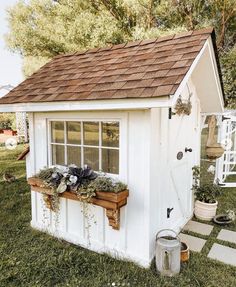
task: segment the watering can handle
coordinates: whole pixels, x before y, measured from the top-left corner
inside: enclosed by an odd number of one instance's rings
[[[159,231],[156,235],[156,240],[161,237],[158,237],[159,234],[164,231],[169,231],[173,233],[174,233],[175,237],[179,239],[180,240],[179,236],[178,235],[174,230],[168,229],[163,229]]]

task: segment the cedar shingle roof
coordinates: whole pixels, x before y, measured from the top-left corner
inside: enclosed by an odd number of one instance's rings
[[[61,101],[72,101],[106,99],[143,98],[166,96],[174,94],[190,67],[196,57],[202,48],[206,40],[213,32],[212,28],[205,29],[187,32],[181,34],[163,37],[156,39],[139,41],[102,48],[94,49],[83,52],[61,55],[57,56],[1,99],[0,104],[44,102]]]

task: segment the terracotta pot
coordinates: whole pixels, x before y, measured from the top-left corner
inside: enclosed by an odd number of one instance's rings
[[[9,130],[11,129],[5,129],[7,130],[3,130],[4,135],[16,136],[17,135],[17,131]]]
[[[189,247],[185,242],[181,242],[181,262],[187,262],[189,260],[190,254]]]
[[[218,202],[217,201],[214,203],[208,203],[202,202],[198,200],[196,200],[195,203],[194,213],[196,217],[197,218],[201,220],[210,221],[213,219],[216,214],[217,206],[218,206]]]

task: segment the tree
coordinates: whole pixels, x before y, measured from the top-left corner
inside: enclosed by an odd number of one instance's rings
[[[173,0],[169,0],[167,1],[163,1],[156,11],[160,26],[169,27],[174,27],[180,25],[189,30],[200,28],[208,26],[212,26],[215,28],[217,37],[217,45],[223,74],[224,88],[226,96],[229,101],[231,107],[236,107],[236,76],[235,72],[236,52],[236,0]]]
[[[106,45],[108,43],[119,43],[126,40],[126,34],[122,34],[122,29],[118,26],[118,22],[114,19],[107,10],[97,11],[89,1],[67,0],[56,1],[46,0],[32,0],[29,2],[20,1],[8,11],[8,19],[11,31],[6,38],[8,47],[14,52],[20,53],[24,59],[24,70],[28,76],[42,64],[46,62],[55,55],[70,52]],[[29,62],[33,63],[31,71],[29,68]]]
[[[225,89],[228,97],[235,98],[235,87],[234,78],[235,72],[234,63],[236,59],[235,51],[236,35],[236,0],[230,0],[86,0],[31,0],[27,1],[19,0],[8,12],[8,19],[10,27],[10,32],[6,38],[8,47],[15,52],[20,53],[24,59],[24,70],[26,77],[55,55],[70,52],[119,43],[131,40],[150,38],[185,30],[190,30],[210,26],[215,26],[217,34],[217,43],[224,74]]]

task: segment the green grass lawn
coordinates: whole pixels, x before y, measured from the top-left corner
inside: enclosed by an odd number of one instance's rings
[[[22,145],[14,151],[10,151],[6,152],[4,148],[0,148],[0,287],[15,286],[28,286],[32,287],[37,286],[63,286],[104,287],[108,286],[153,287],[158,286],[167,287],[205,287],[215,287],[217,286],[232,287],[236,286],[236,268],[221,264],[215,261],[207,259],[206,255],[213,243],[218,242],[216,238],[219,228],[215,226],[213,231],[212,236],[205,247],[202,254],[197,254],[191,253],[191,259],[188,264],[183,265],[180,275],[174,278],[163,278],[156,274],[153,263],[150,269],[143,269],[132,263],[116,260],[106,255],[97,254],[77,246],[70,244],[34,230],[30,226],[31,215],[30,206],[30,192],[25,179],[25,163],[16,161],[17,154],[22,150]],[[220,204],[219,209],[232,208],[235,206],[236,198],[236,189],[227,189],[219,200]],[[2,174],[6,169],[17,176],[16,182],[9,184],[2,182]],[[230,228],[235,230],[236,226],[232,225]]]

